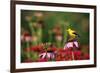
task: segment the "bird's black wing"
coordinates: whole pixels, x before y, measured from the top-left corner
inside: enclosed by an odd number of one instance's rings
[[[78,34],[75,32],[72,33],[76,35],[79,37],[80,37],[79,34]]]

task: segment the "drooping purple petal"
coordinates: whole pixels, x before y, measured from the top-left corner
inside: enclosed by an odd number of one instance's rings
[[[46,55],[46,53],[42,53],[38,56],[43,59],[44,59]]]
[[[78,49],[79,45],[77,41],[72,42],[74,43],[75,47],[77,47]]]
[[[73,46],[73,42],[67,42],[69,43],[65,44],[64,49],[72,48]]]

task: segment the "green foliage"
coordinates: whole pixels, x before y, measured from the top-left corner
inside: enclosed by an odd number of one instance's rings
[[[84,44],[88,44],[89,36],[89,32],[87,28],[87,31],[85,31],[85,26],[84,28],[82,27],[85,23],[85,21],[83,25],[82,23],[82,19],[83,20],[87,19],[85,20],[89,21],[89,14],[87,13],[82,13],[66,12],[54,12],[40,11],[36,11],[22,10],[21,13],[22,14],[21,19],[21,27],[28,31],[30,31],[28,32],[32,35],[37,35],[37,36],[39,40],[38,39],[37,43],[53,42],[51,43],[55,42],[53,43],[57,42],[55,39],[55,35],[52,30],[53,30],[53,28],[57,25],[59,25],[61,30],[62,34],[61,33],[63,40],[60,42],[62,42],[61,45],[64,45],[65,41],[66,43],[67,37],[67,33],[66,29],[71,28],[71,29],[75,29],[79,34],[81,36],[79,40],[80,42]],[[32,23],[33,25],[33,23],[38,23],[39,19],[40,20],[44,22],[42,25],[43,25],[43,28],[42,28],[36,27],[38,28],[33,27]],[[44,15],[41,17],[37,17],[33,14],[35,13],[38,12],[36,13],[40,12],[42,14]],[[29,21],[25,20],[26,15],[27,16],[30,16],[31,20]],[[89,24],[88,22],[87,26]],[[37,25],[39,24],[35,24]],[[88,28],[90,27],[86,27]],[[36,30],[37,28],[37,32]]]

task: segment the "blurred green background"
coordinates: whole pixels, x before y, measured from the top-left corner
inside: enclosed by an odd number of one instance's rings
[[[21,10],[21,27],[22,31],[28,31],[31,36],[37,40],[33,42],[37,42],[32,45],[36,45],[40,43],[45,43],[47,42],[54,43],[56,46],[58,41],[59,42],[60,42],[58,46],[61,47],[63,47],[65,43],[65,42],[67,39],[67,34],[66,30],[69,28],[74,29],[80,36],[79,41],[82,46],[82,44],[84,45],[88,45],[89,43],[89,13],[83,13],[67,12],[62,12],[46,11],[36,11],[32,10],[34,11],[28,10]]]

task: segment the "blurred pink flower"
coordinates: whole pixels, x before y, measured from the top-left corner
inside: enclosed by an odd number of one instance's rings
[[[21,41],[26,41],[27,42],[31,41],[32,38],[30,34],[26,31],[22,33],[24,34],[21,35]]]
[[[32,41],[37,41],[38,39],[38,37],[36,36],[32,36]]]
[[[39,56],[41,59],[46,59],[44,58],[50,59],[54,59],[55,58],[55,54],[53,53],[47,52],[43,52],[45,53],[40,53]]]
[[[43,15],[43,13],[41,12],[34,12],[34,16],[38,17],[42,17]]]
[[[65,44],[64,49],[75,48],[73,47],[78,48],[79,48],[79,45],[77,41],[72,41],[74,42],[69,42]]]
[[[27,36],[26,38],[25,36],[25,41],[27,42],[31,41],[31,36]]]
[[[27,21],[31,21],[32,20],[32,16],[25,16],[25,20]]]
[[[61,41],[62,41],[62,35],[56,35],[55,38],[56,40]]]

